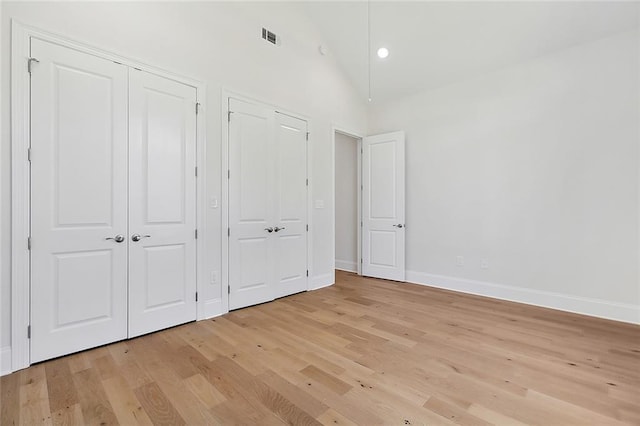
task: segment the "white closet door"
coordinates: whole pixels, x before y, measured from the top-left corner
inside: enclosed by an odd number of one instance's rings
[[[127,68],[103,59],[32,38],[31,54],[40,61],[33,68],[31,79],[31,140],[32,154],[31,177],[31,228],[32,240],[31,263],[31,363],[127,338],[127,242],[108,239],[127,235]]]
[[[275,224],[275,183],[273,162],[274,140],[274,112],[269,108],[229,98],[229,168],[230,172],[229,181],[229,309],[235,309],[260,303],[271,300],[275,297],[273,288],[274,276],[273,264],[275,260],[273,228]]]
[[[366,137],[363,140],[363,230],[362,234],[363,260],[362,271],[363,275],[400,281],[405,281],[405,136],[403,131]]]
[[[129,172],[129,338],[196,319],[196,243],[195,239],[196,219],[196,183],[195,179],[196,153],[196,88],[141,71],[130,69]]]
[[[274,155],[276,180],[275,239],[275,297],[281,297],[307,290],[307,149],[307,122],[281,113],[276,113],[276,130]]]

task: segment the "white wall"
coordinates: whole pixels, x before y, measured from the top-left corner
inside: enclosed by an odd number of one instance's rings
[[[490,74],[381,105],[372,104],[369,119],[369,134],[404,129],[407,135],[407,277],[411,281],[621,319],[640,323],[639,237],[639,36],[636,30],[578,46]],[[456,256],[464,256],[464,267],[456,266]],[[480,268],[482,259],[488,260],[489,269]]]
[[[336,268],[353,272],[357,272],[357,228],[359,221],[357,214],[357,198],[358,194],[357,183],[357,139],[337,132],[335,136],[335,256]]]
[[[312,278],[317,285],[331,280],[333,263],[333,237],[325,231],[332,228],[331,146],[333,134],[331,124],[338,122],[350,128],[362,130],[366,125],[366,109],[330,56],[320,56],[318,46],[322,41],[303,16],[297,14],[292,6],[283,3],[153,2],[130,3],[126,2],[2,2],[1,62],[2,76],[0,166],[0,190],[1,280],[0,291],[1,303],[0,348],[10,344],[10,255],[9,246],[10,224],[10,180],[9,97],[3,95],[9,91],[10,19],[15,18],[22,22],[206,82],[208,86],[206,115],[207,135],[207,181],[209,197],[221,197],[221,91],[223,87],[267,101],[282,108],[310,116],[312,168],[311,183],[314,199],[324,199],[326,208],[313,211],[311,233],[313,243]],[[209,210],[206,220],[207,259],[209,270],[220,270],[221,251],[220,208]],[[282,36],[282,46],[275,47],[260,39],[260,30],[263,25]],[[221,297],[221,287],[212,285],[200,290],[200,296],[207,300]]]

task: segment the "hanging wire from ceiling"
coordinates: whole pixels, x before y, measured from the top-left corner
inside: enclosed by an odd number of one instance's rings
[[[368,101],[370,102],[372,101],[371,86],[371,21],[370,4],[370,0],[367,0],[367,57],[368,79]]]

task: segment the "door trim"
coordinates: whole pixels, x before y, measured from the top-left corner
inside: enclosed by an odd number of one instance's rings
[[[357,218],[361,223],[362,219],[362,141],[364,137],[360,132],[351,131],[339,126],[332,126],[332,149],[331,153],[332,159],[332,184],[333,200],[332,223],[332,258],[333,266],[332,273],[333,277],[332,282],[335,282],[335,253],[336,205],[335,181],[336,165],[336,132],[357,140]],[[357,225],[357,257],[356,261],[357,271],[357,275],[362,275],[362,227]]]
[[[30,144],[30,80],[27,68],[27,62],[30,56],[30,39],[35,38],[123,64],[196,88],[200,112],[206,111],[206,84],[202,82],[102,49],[22,23],[12,18],[11,23],[11,145],[11,198],[11,308],[11,372],[30,366],[30,344],[27,331],[30,321],[30,253],[26,243],[30,233],[30,167],[27,154]],[[207,236],[204,230],[204,221],[206,210],[206,175],[205,160],[206,136],[205,119],[196,118],[196,161],[198,169],[198,176],[196,182],[196,224],[201,231],[196,243],[196,288],[204,288],[206,273],[204,254]],[[197,302],[196,320],[208,317],[203,300]]]
[[[314,136],[311,117],[307,115],[293,112],[285,108],[281,108],[266,100],[247,95],[232,89],[223,87],[221,94],[221,104],[220,108],[222,128],[221,153],[222,166],[220,172],[222,196],[221,227],[220,231],[221,237],[221,281],[222,313],[229,313],[229,292],[224,292],[225,288],[229,289],[229,247],[230,239],[225,229],[229,228],[229,189],[227,175],[229,168],[229,123],[228,119],[229,111],[229,98],[233,98],[250,103],[258,103],[273,109],[278,112],[307,122],[307,129],[309,136],[307,143],[307,178],[309,182],[307,189],[307,220],[309,227],[307,238],[307,266],[309,273],[307,280],[307,291],[315,289],[312,285],[313,277],[313,258],[312,254],[313,238],[312,194],[313,190],[312,167],[312,152]]]

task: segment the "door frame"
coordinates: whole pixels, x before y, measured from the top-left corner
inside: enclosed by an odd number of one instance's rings
[[[351,131],[339,126],[334,125],[332,128],[332,183],[333,201],[332,224],[332,237],[333,241],[332,248],[332,257],[333,267],[332,271],[333,277],[333,281],[335,284],[335,254],[336,210],[336,196],[335,187],[336,181],[335,177],[336,171],[336,132],[357,140],[357,145],[357,202],[357,219],[361,225],[356,224],[357,228],[357,254],[356,263],[357,275],[362,275],[362,142],[364,137],[358,132]]]
[[[313,262],[312,249],[313,245],[312,206],[313,178],[312,180],[312,158],[313,136],[312,121],[309,115],[294,112],[276,105],[269,101],[251,96],[227,87],[223,87],[221,93],[220,117],[222,134],[221,145],[221,160],[222,166],[220,171],[221,187],[222,194],[221,199],[221,226],[220,230],[221,240],[221,275],[222,313],[229,313],[229,249],[230,239],[228,233],[223,232],[225,228],[229,228],[229,184],[227,176],[229,168],[229,98],[233,98],[250,103],[257,103],[273,109],[277,112],[306,121],[309,137],[307,141],[306,160],[308,185],[307,190],[307,221],[309,228],[307,235],[307,266],[309,273],[307,279],[307,291],[313,290]],[[227,293],[224,292],[224,287],[228,289]]]
[[[204,231],[204,221],[206,210],[206,136],[205,119],[202,112],[206,111],[206,86],[204,82],[192,79],[107,50],[91,46],[67,37],[24,24],[17,20],[11,19],[11,104],[10,108],[11,136],[11,231],[11,372],[30,366],[30,343],[28,333],[30,322],[30,251],[28,245],[28,239],[30,235],[30,167],[28,155],[30,144],[30,79],[27,67],[30,54],[30,39],[35,38],[109,60],[172,80],[196,88],[197,100],[200,105],[196,121],[196,162],[198,169],[198,175],[196,181],[196,227]],[[205,252],[206,232],[201,232],[196,242],[196,289],[204,288],[206,273],[204,256]],[[196,302],[196,320],[206,318],[203,301]]]

